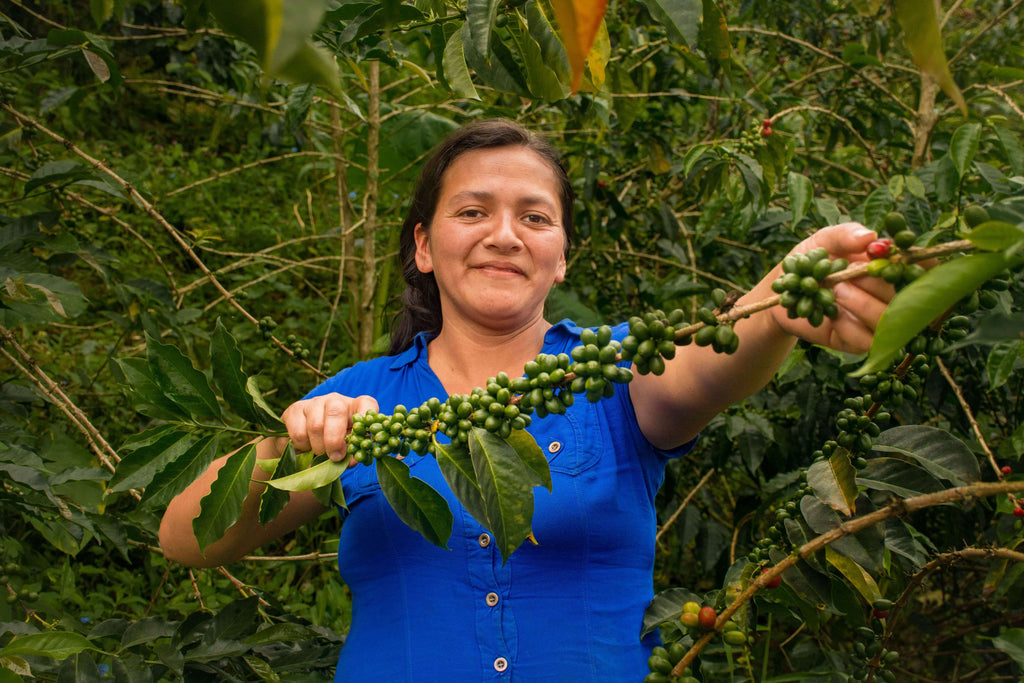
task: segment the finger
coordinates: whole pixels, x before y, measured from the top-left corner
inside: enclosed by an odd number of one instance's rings
[[[846,311],[862,323],[870,332],[877,328],[878,321],[887,306],[887,301],[861,287],[851,282],[843,282],[836,285],[833,291],[841,311]]]
[[[832,338],[829,345],[836,349],[850,353],[864,353],[869,350],[873,339],[873,327],[868,327],[861,319],[848,309],[841,309],[838,316],[832,322]]]
[[[881,278],[866,276],[853,279],[847,283],[861,289],[884,303],[891,301],[896,291],[894,286]]]
[[[352,414],[363,414],[369,411],[379,411],[379,405],[374,397],[366,395],[361,395],[352,399]]]
[[[286,409],[282,415],[282,420],[284,423],[289,436],[295,449],[300,452],[311,450],[311,446],[307,435],[308,431],[306,423],[306,405],[309,401],[300,401],[293,404]]]
[[[801,252],[806,251],[819,247],[824,247],[832,257],[843,257],[853,261],[867,259],[865,252],[868,244],[877,239],[877,233],[858,223],[851,222],[831,226],[821,229],[797,247]]]
[[[350,430],[353,400],[347,397],[337,396],[325,401],[323,409],[324,422],[322,432],[322,438],[324,449],[329,458],[335,461],[340,461],[344,458],[347,448],[346,436]]]
[[[304,410],[306,421],[306,432],[305,437],[309,444],[309,449],[315,454],[325,453],[325,449],[323,439],[325,420],[325,402],[322,396],[309,401]]]

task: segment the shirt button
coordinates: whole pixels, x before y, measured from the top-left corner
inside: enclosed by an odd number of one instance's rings
[[[552,441],[548,446],[548,451],[553,454],[559,452],[562,446],[560,442],[556,441]]]
[[[492,607],[498,604],[499,600],[499,596],[493,592],[489,592],[486,596],[485,600],[487,605]]]
[[[499,657],[494,660],[493,666],[497,672],[504,672],[508,667],[508,661],[503,657]]]
[[[478,538],[478,542],[481,547],[486,547],[490,545],[491,540],[490,536],[486,533],[482,533]]]

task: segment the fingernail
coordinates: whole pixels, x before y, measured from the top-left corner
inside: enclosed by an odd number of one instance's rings
[[[868,235],[874,235],[876,232],[863,226],[860,226],[854,230],[853,235],[854,237],[859,238]]]

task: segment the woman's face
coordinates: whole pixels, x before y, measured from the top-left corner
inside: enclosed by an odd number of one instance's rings
[[[562,224],[557,178],[546,160],[526,147],[511,146],[469,151],[458,157],[444,173],[437,207],[429,230],[419,224],[416,229],[416,263],[421,272],[433,272],[440,291],[444,320],[456,319],[494,329],[514,329],[542,316],[544,301],[552,285],[565,279],[565,235]]]

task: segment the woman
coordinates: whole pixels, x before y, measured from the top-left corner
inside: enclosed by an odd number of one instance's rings
[[[449,494],[433,458],[412,454],[405,459],[414,474],[445,494],[456,518],[448,551],[434,547],[400,522],[383,499],[372,468],[350,468],[342,477],[348,508],[339,546],[339,570],[353,592],[353,623],[336,672],[337,681],[477,681],[489,678],[528,681],[621,681],[642,679],[652,642],[639,641],[643,610],[652,596],[654,501],[667,459],[686,453],[699,430],[720,410],[761,388],[771,377],[799,337],[848,351],[864,351],[892,290],[871,279],[840,284],[835,291],[841,315],[816,329],[776,309],[737,323],[740,350],[730,357],[693,345],[680,348],[662,376],[640,376],[597,405],[578,400],[565,415],[535,420],[529,429],[550,458],[554,492],[538,492],[532,530],[540,545],[525,544],[504,564],[490,537]],[[456,393],[465,394],[502,371],[515,378],[538,353],[564,353],[579,344],[580,329],[566,320],[553,326],[543,319],[544,297],[565,275],[566,253],[572,232],[572,190],[551,146],[510,121],[488,121],[461,128],[440,146],[424,167],[403,232],[401,249],[408,288],[391,355],[352,366],[289,407],[282,416],[295,447],[343,459],[351,417],[372,408],[389,414],[397,403],[409,406]],[[201,556],[190,526],[223,458],[169,505],[161,527],[161,544],[170,559],[206,567],[235,560],[270,539],[315,519],[323,510],[310,493],[295,493],[285,511],[265,528],[258,524],[256,511],[262,485],[254,482],[240,521]],[[856,224],[824,228],[796,248],[800,253],[822,245],[835,257],[860,260],[874,233]],[[778,266],[739,302],[766,298]],[[286,439],[261,441],[259,458],[278,457]]]

